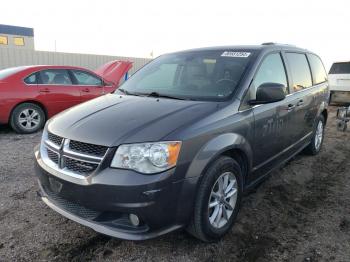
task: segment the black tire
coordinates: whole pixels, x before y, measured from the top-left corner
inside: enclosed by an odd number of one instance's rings
[[[193,236],[205,242],[213,242],[217,241],[227,233],[232,227],[239,211],[242,197],[242,172],[239,164],[233,159],[226,156],[222,156],[212,163],[203,176],[202,180],[200,183],[196,197],[192,218],[187,230]],[[237,199],[232,213],[226,224],[220,228],[216,228],[212,226],[209,220],[209,210],[208,205],[211,192],[218,178],[225,172],[232,172],[236,178],[237,184]]]
[[[316,122],[315,128],[314,129],[312,138],[310,144],[306,147],[305,152],[310,155],[317,155],[320,151],[322,149],[322,145],[324,140],[324,133],[325,123],[325,119],[323,115],[320,115]],[[319,146],[320,147],[316,147],[316,145],[315,141],[317,138],[316,130],[317,130],[318,125],[320,121],[322,122],[323,126],[323,133],[322,140]]]
[[[18,105],[13,111],[10,118],[10,124],[13,129],[18,133],[23,134],[28,134],[36,132],[40,130],[44,127],[46,121],[46,117],[44,112],[42,108],[39,106],[35,104],[31,103],[24,103],[19,105]],[[39,123],[34,125],[34,121],[33,120],[33,127],[31,126],[26,128],[25,126],[21,124],[19,119],[25,110],[29,110],[29,112],[37,112],[37,116],[33,119]]]

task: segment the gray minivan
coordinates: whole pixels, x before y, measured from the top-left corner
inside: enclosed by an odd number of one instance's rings
[[[329,95],[327,75],[320,59],[316,54],[293,46],[269,43],[257,46],[236,46],[205,48],[173,53],[160,56],[138,71],[115,92],[74,107],[63,112],[48,121],[44,130],[41,144],[35,150],[37,175],[39,180],[41,198],[47,205],[65,217],[87,226],[100,233],[123,239],[141,240],[155,237],[180,228],[186,228],[192,235],[206,242],[218,240],[232,227],[240,207],[243,192],[255,186],[274,169],[287,161],[304,149],[314,155],[320,151],[323,141]]]

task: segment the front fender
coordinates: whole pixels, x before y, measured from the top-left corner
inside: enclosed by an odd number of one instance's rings
[[[217,136],[208,141],[198,152],[193,159],[187,171],[185,179],[177,182],[178,183],[183,183],[182,189],[179,193],[177,216],[178,220],[186,224],[187,224],[192,214],[196,193],[202,177],[207,167],[224,152],[233,149],[237,149],[244,153],[248,161],[248,173],[250,172],[252,165],[252,149],[248,141],[241,135],[234,133],[226,133]]]
[[[226,151],[233,149],[237,149],[243,152],[247,158],[248,162],[248,173],[251,169],[252,165],[251,158],[252,160],[252,149],[249,143],[242,135],[234,133],[226,133],[217,136],[208,141],[198,152],[191,163],[188,169],[186,177],[188,178],[191,177],[200,176],[208,165],[220,155]]]

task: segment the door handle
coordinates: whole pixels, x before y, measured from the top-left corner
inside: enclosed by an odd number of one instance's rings
[[[293,104],[289,104],[287,108],[288,113],[289,112],[293,110],[293,109],[297,106]]]
[[[47,88],[43,88],[45,89],[40,89],[39,92],[42,93],[48,93],[51,91]]]
[[[304,104],[304,102],[305,101],[301,100],[297,103],[297,106],[300,106]]]
[[[81,90],[83,91],[81,92],[89,93],[90,91],[90,89],[86,88]]]

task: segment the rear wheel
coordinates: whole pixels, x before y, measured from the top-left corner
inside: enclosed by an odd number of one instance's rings
[[[317,121],[317,122],[313,135],[312,139],[310,143],[306,149],[306,152],[310,154],[311,155],[317,155],[320,151],[321,150],[324,138],[324,134],[325,120],[322,114],[320,116]]]
[[[187,231],[197,238],[205,242],[210,242],[217,241],[229,231],[233,225],[240,207],[242,192],[242,175],[240,166],[235,160],[229,157],[222,156],[211,165],[204,175],[198,190],[195,202],[193,217]]]
[[[12,112],[11,117],[10,123],[13,129],[18,133],[26,134],[33,133],[39,130],[44,126],[46,119],[45,114],[41,107],[35,104],[29,103],[24,103],[17,106]]]

